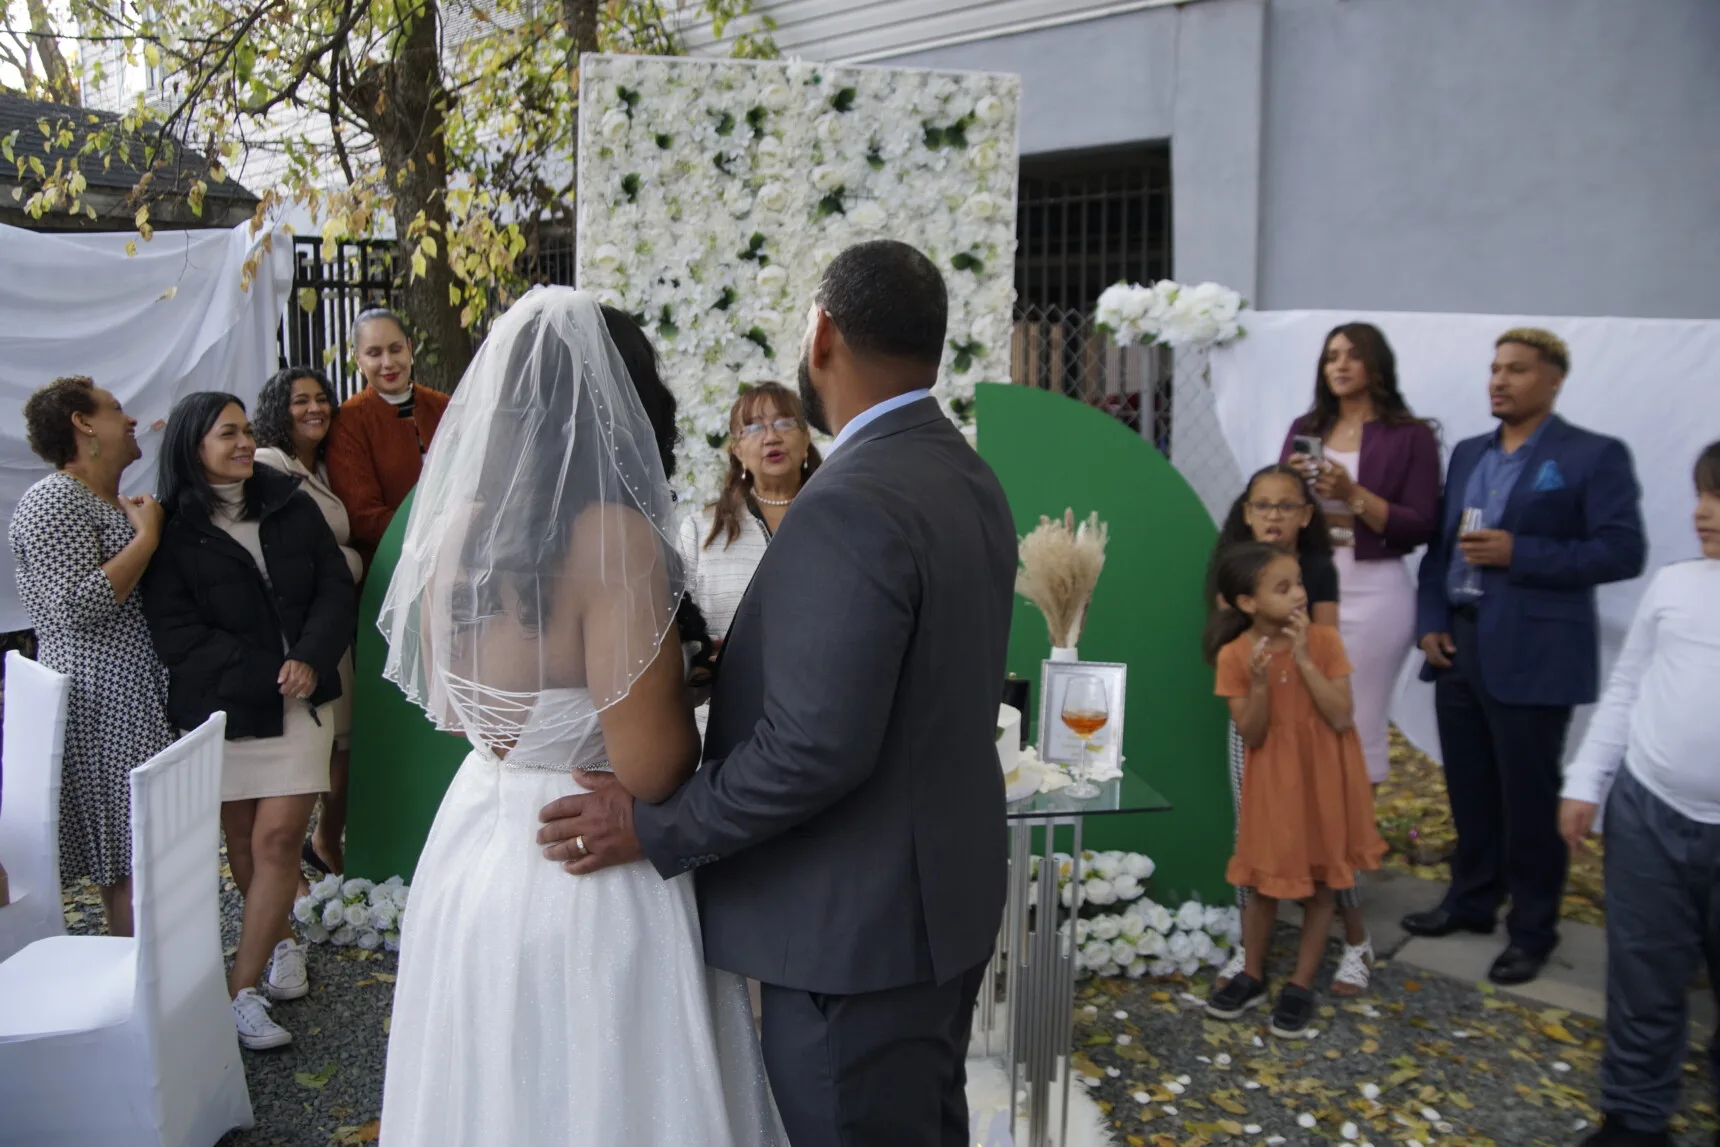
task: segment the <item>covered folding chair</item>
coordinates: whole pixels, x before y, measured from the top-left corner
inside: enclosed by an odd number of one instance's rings
[[[0,1144],[36,1147],[211,1147],[230,1129],[251,1127],[254,1122],[227,995],[219,930],[218,884],[219,814],[225,715],[219,714],[131,774],[135,939],[68,935],[37,941],[0,965]]]
[[[59,824],[62,762],[70,685],[69,679],[14,651],[6,653],[3,749],[3,790],[0,794],[0,863],[6,867],[11,902],[0,909],[0,962],[37,940],[65,934],[59,875]]]

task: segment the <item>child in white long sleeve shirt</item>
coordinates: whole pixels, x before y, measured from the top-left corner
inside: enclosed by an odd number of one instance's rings
[[[1703,557],[1661,568],[1647,589],[1584,743],[1566,773],[1560,817],[1562,834],[1573,849],[1580,848],[1605,804],[1605,879],[1607,894],[1607,1045],[1602,1067],[1603,1128],[1584,1142],[1586,1147],[1649,1147],[1671,1143],[1667,1124],[1678,1107],[1688,1035],[1688,990],[1699,968],[1707,967],[1712,981],[1720,984],[1720,442],[1706,448],[1696,466],[1696,526]],[[1711,1074],[1720,1081],[1719,1031],[1709,1048]]]

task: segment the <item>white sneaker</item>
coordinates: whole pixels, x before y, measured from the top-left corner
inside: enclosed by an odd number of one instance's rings
[[[269,1014],[270,1002],[253,988],[244,988],[232,1001],[231,1006],[240,1044],[249,1050],[265,1050],[285,1046],[292,1042],[292,1034],[273,1021]]]
[[[264,992],[271,1000],[280,1001],[302,998],[309,993],[308,971],[306,964],[306,948],[293,940],[281,940],[274,949],[270,967],[264,983]]]
[[[1234,949],[1231,958],[1222,968],[1214,981],[1215,987],[1221,988],[1246,969],[1246,953],[1244,947],[1239,944]]]
[[[1375,957],[1371,944],[1371,936],[1358,945],[1345,944],[1339,967],[1333,978],[1333,993],[1339,995],[1358,995],[1367,991],[1371,982],[1371,970]]]

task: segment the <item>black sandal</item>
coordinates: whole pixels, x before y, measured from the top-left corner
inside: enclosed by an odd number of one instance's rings
[[[304,842],[301,854],[302,862],[326,876],[333,872],[317,853],[311,840],[307,838]]]

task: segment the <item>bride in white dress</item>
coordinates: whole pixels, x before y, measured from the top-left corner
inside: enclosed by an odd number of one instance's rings
[[[691,878],[664,881],[645,861],[576,879],[545,858],[535,840],[541,807],[578,791],[580,770],[609,770],[641,800],[663,799],[697,766],[698,746],[673,622],[684,579],[670,540],[672,505],[664,465],[674,412],[644,336],[627,318],[566,287],[530,292],[495,324],[457,390],[426,461],[398,564],[379,623],[391,646],[385,672],[444,729],[464,733],[474,747],[445,796],[411,882],[389,1044],[381,1132],[386,1147],[507,1144],[511,1147],[771,1147],[785,1142],[769,1093],[743,980],[705,967]]]

